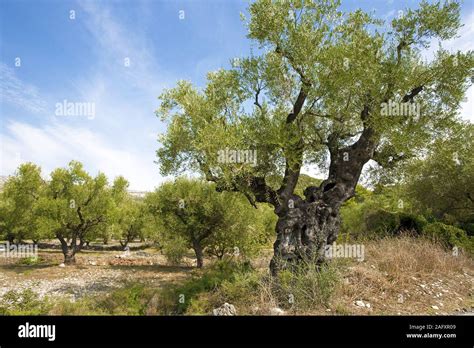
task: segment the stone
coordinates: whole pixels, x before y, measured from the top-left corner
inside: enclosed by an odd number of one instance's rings
[[[62,262],[60,265],[59,263],[59,267],[64,268],[65,266],[64,262],[63,264]]]
[[[233,316],[237,315],[236,309],[235,308],[232,304],[226,303],[224,303],[221,307],[214,309],[213,310],[213,315],[216,316]]]
[[[270,309],[270,315],[274,315],[277,316],[281,315],[285,315],[285,311],[280,308],[276,307],[274,307]]]
[[[356,300],[354,304],[359,307],[365,307],[365,303],[361,300]]]

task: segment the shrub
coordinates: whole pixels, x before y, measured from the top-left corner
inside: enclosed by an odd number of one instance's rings
[[[106,314],[115,315],[144,315],[148,301],[152,296],[152,290],[141,283],[129,283],[124,287],[114,291],[102,299],[97,304],[97,309],[98,309]]]
[[[33,257],[28,257],[19,259],[17,263],[19,265],[24,265],[29,266],[36,265],[40,264],[43,260],[41,258],[35,257],[31,256]]]
[[[428,223],[428,222],[424,216],[409,213],[405,213],[401,212],[403,213],[399,213],[399,221],[400,221],[398,229],[399,231],[406,230],[414,231],[418,234],[422,233],[423,229]]]
[[[339,282],[339,275],[337,269],[332,263],[328,263],[319,267],[312,264],[302,264],[289,270],[281,272],[278,276],[278,278],[273,280],[273,284],[274,292],[277,296],[281,307],[286,308],[290,308],[299,312],[304,312],[322,306],[327,306],[336,287]]]
[[[179,286],[167,289],[162,292],[162,301],[161,305],[165,314],[209,314],[213,306],[218,304],[207,296],[214,295],[219,288],[220,289],[223,283],[227,282],[227,289],[230,283],[234,283],[239,274],[252,272],[252,268],[248,262],[239,263],[231,260],[217,261],[208,268],[202,271],[197,271],[190,280]]]
[[[472,241],[467,235],[465,231],[456,227],[449,225],[444,224],[440,222],[436,222],[427,225],[423,230],[423,234],[430,239],[441,244],[445,247],[451,249],[456,246],[466,250],[471,253],[473,253]]]
[[[167,260],[169,264],[174,265],[179,265],[188,251],[187,243],[185,239],[177,235],[175,238],[168,240],[162,242],[162,251]]]
[[[474,223],[470,222],[466,223],[460,223],[460,228],[462,228],[465,232],[466,230],[467,235],[470,237],[474,236]]]
[[[365,215],[365,224],[367,228],[368,232],[382,233],[386,232],[390,234],[394,234],[398,229],[400,225],[400,219],[397,213],[390,212],[382,209],[378,209],[370,212]]]
[[[47,313],[51,306],[50,302],[47,298],[43,299],[40,299],[38,294],[30,289],[26,289],[22,291],[11,290],[4,294],[0,302],[0,315],[43,315]]]

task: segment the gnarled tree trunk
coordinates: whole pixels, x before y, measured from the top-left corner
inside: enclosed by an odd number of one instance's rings
[[[286,263],[303,260],[311,262],[321,263],[325,258],[325,249],[326,245],[331,244],[336,240],[340,224],[339,207],[335,206],[329,206],[321,202],[308,202],[301,200],[293,208],[289,208],[285,214],[279,217],[276,226],[276,230],[277,238],[274,244],[274,255],[271,262],[270,267],[272,274],[276,274],[278,270],[284,268]]]
[[[76,242],[77,238],[75,237],[71,238],[69,245],[66,239],[64,238],[59,234],[57,234],[57,238],[58,238],[61,244],[61,248],[64,256],[64,264],[69,265],[75,264],[76,262],[75,256],[77,252],[81,250],[83,245],[83,243],[81,243],[77,244]]]
[[[322,182],[319,187],[314,186],[306,187],[303,198],[293,194],[299,175],[299,165],[295,170],[287,169],[283,188],[276,192],[278,203],[275,209],[278,219],[276,227],[277,238],[274,244],[274,255],[270,265],[271,274],[275,274],[290,262],[305,260],[319,264],[325,261],[326,246],[332,244],[337,238],[340,225],[340,208],[344,202],[353,197],[363,166],[373,155],[375,145],[371,128],[366,128],[357,142],[350,146],[339,148],[335,146],[329,146],[331,158],[328,178]]]

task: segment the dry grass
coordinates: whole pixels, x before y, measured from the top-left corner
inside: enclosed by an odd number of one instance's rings
[[[473,312],[473,299],[474,261],[466,255],[455,256],[441,246],[424,239],[406,236],[395,238],[365,241],[365,259],[362,263],[351,259],[337,259],[333,261],[339,271],[340,281],[328,304],[290,306],[282,301],[281,293],[276,293],[274,283],[269,277],[264,275],[267,271],[263,268],[258,268],[261,275],[260,286],[256,295],[252,293],[252,302],[246,301],[236,304],[241,314],[269,314],[274,307],[284,308],[286,313],[292,315],[329,315],[340,314],[349,315],[354,314],[363,315],[432,314],[451,314]],[[355,302],[360,300],[371,307],[358,307]],[[257,265],[266,263],[260,260]],[[306,289],[300,289],[302,293]]]
[[[450,252],[445,251],[442,247],[427,240],[407,237],[387,238],[377,241],[371,241],[365,244],[366,254],[364,262],[358,263],[348,268],[342,288],[338,290],[342,301],[349,313],[398,314],[431,314],[442,313],[451,314],[463,308],[472,309],[472,288],[474,272],[474,263],[472,259],[464,255],[453,256]],[[360,308],[353,305],[355,300],[361,300],[371,303],[371,308]],[[435,305],[440,309],[432,309]]]

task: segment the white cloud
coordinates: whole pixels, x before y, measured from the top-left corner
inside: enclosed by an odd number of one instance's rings
[[[163,82],[166,78],[166,72],[161,70],[155,63],[150,42],[145,33],[141,31],[139,24],[131,30],[121,25],[117,19],[111,14],[111,10],[102,3],[90,1],[84,1],[80,3],[82,8],[86,14],[84,21],[85,28],[91,35],[100,48],[100,58],[102,61],[102,67],[108,70],[112,70],[122,78],[128,81],[132,86],[137,88],[149,95],[156,96],[163,86]],[[125,59],[129,60],[130,64],[127,68],[125,65]]]
[[[157,103],[156,98],[164,85],[163,80],[165,76],[156,66],[145,36],[134,28],[132,33],[120,24],[103,3],[81,2],[84,14],[81,18],[86,30],[92,37],[91,49],[98,52],[98,60],[75,81],[67,81],[74,87],[70,90],[66,91],[68,98],[64,95],[50,95],[51,99],[60,102],[65,99],[76,101],[86,101],[96,103],[96,116],[93,121],[85,118],[56,117],[52,116],[42,119],[42,125],[19,122],[2,115],[5,123],[0,131],[0,175],[11,175],[21,162],[31,161],[40,165],[46,174],[58,167],[63,167],[72,159],[82,161],[86,169],[94,174],[99,170],[103,172],[111,179],[118,175],[124,175],[130,182],[130,188],[136,190],[150,190],[164,180],[159,174],[159,168],[154,162],[156,158],[155,151],[157,147],[156,136],[161,127],[160,123],[153,113]],[[7,98],[2,98],[2,103],[14,104],[29,113],[45,112],[45,104],[39,96],[38,88],[22,81],[14,75],[14,70],[5,66],[0,66],[2,75],[1,87],[6,91]],[[127,68],[123,64],[124,57],[131,57],[131,66]],[[2,79],[5,74],[9,79]]]
[[[2,134],[2,161],[0,170],[2,175],[12,174],[20,163],[31,161],[41,166],[44,174],[48,174],[57,167],[63,167],[71,160],[80,160],[91,174],[95,174],[99,171],[104,172],[111,180],[118,175],[122,175],[130,181],[130,188],[134,190],[151,190],[163,180],[159,175],[158,166],[153,163],[154,157],[153,153],[144,156],[143,152],[132,149],[117,148],[116,144],[111,144],[98,134],[84,128],[70,127],[56,123],[41,127],[37,127],[23,123],[12,121],[7,126],[8,134]]]
[[[35,86],[23,82],[18,78],[16,77],[15,70],[2,62],[0,62],[0,104],[5,102],[13,104],[22,108],[27,111],[35,113],[42,113],[46,112],[46,103],[39,94],[38,90]]]

